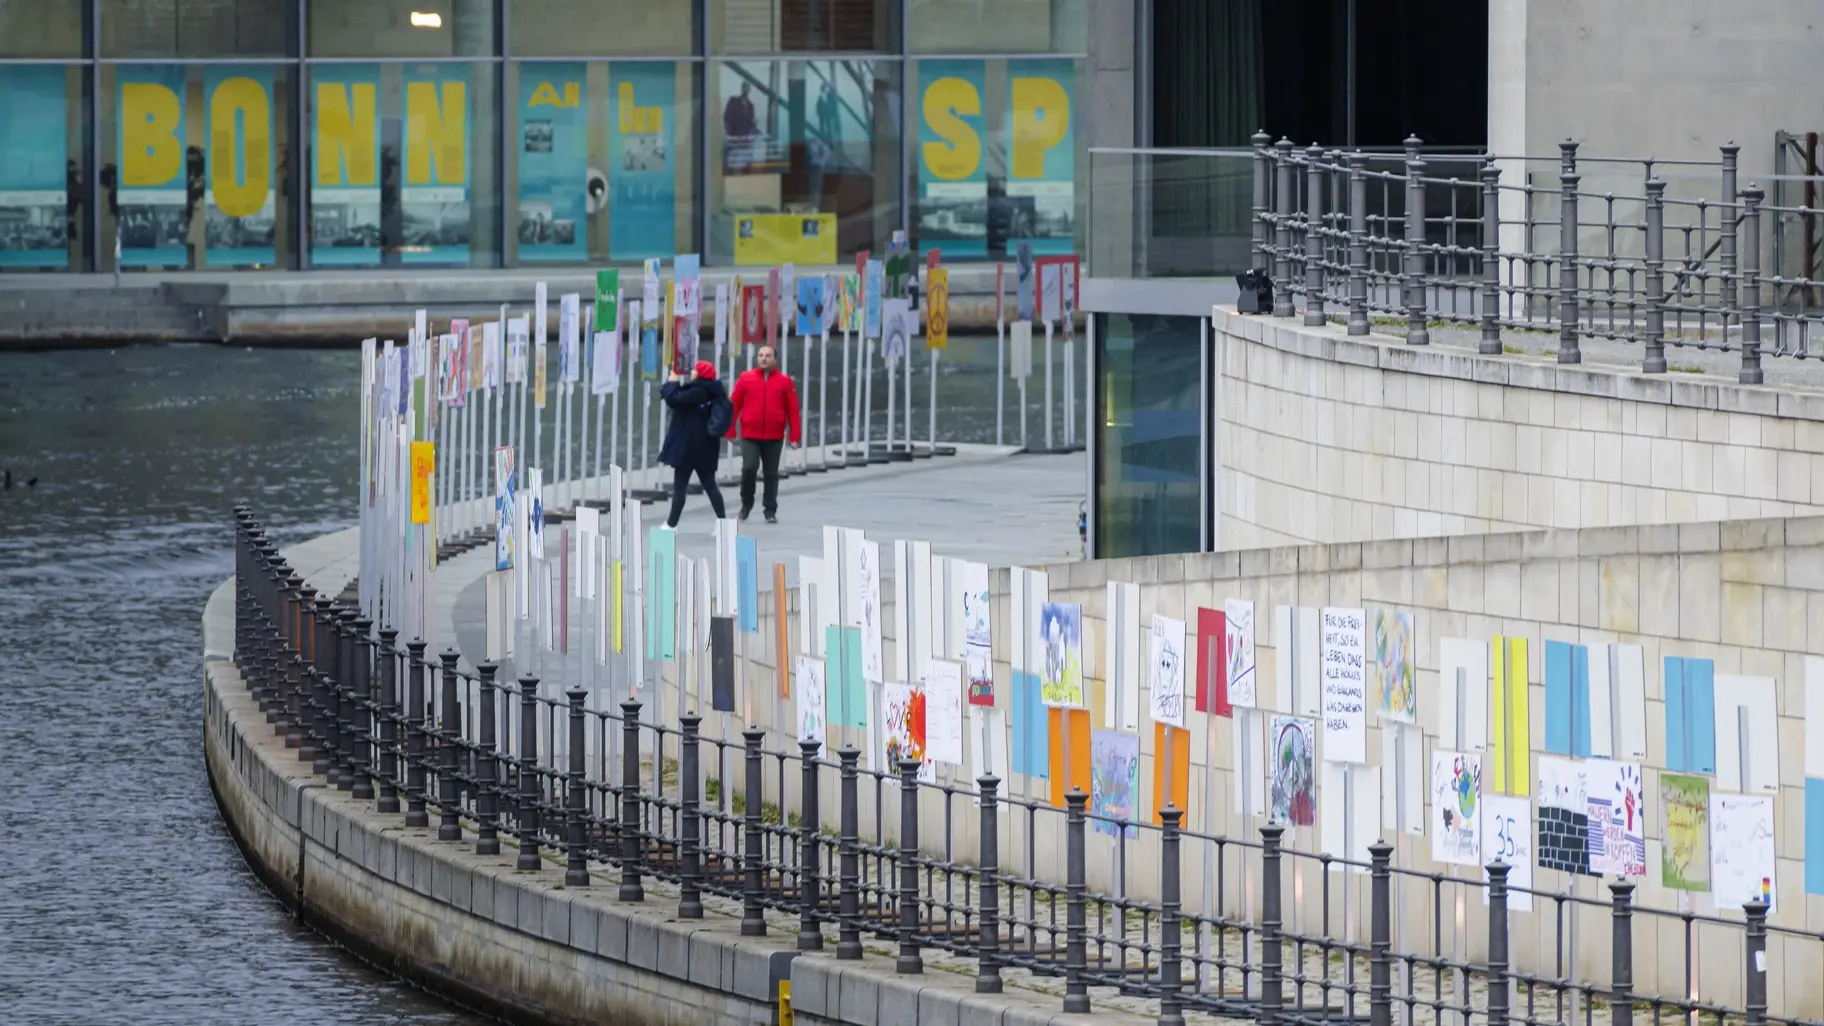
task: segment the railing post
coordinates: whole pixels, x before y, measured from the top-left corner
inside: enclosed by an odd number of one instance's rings
[[[1304,324],[1308,326],[1321,326],[1327,323],[1325,310],[1324,223],[1323,186],[1327,173],[1324,169],[1324,153],[1320,147],[1313,145],[1306,150],[1306,171],[1305,254],[1306,308]]]
[[[641,874],[643,866],[644,844],[640,787],[640,757],[639,716],[642,704],[635,699],[621,702],[623,718],[623,752],[621,788],[622,806],[619,828],[622,852],[622,880],[617,896],[618,900],[626,902],[643,902],[644,896]]]
[[[700,889],[701,825],[700,798],[701,778],[699,744],[700,717],[692,711],[680,716],[681,738],[681,868],[678,916],[682,919],[702,919],[704,913]]]
[[[745,749],[744,823],[745,831],[744,858],[743,918],[739,929],[742,936],[761,936],[766,934],[762,891],[764,883],[762,814],[763,788],[761,747],[765,731],[751,726],[743,731]]]
[[[1769,909],[1765,902],[1757,899],[1744,905],[1745,923],[1745,1026],[1765,1026],[1768,1006],[1766,960],[1767,927],[1766,922]]]
[[[1271,136],[1258,130],[1251,138],[1254,150],[1254,183],[1252,229],[1252,268],[1266,273],[1271,271],[1269,212],[1272,200],[1272,177]]]
[[[1290,253],[1292,212],[1295,204],[1292,153],[1293,146],[1289,139],[1282,138],[1275,146],[1273,158],[1276,172],[1276,184],[1274,202],[1275,215],[1273,284],[1274,288],[1273,317],[1290,317],[1294,312],[1292,293]]]
[[[1579,303],[1578,291],[1579,271],[1579,174],[1574,170],[1577,144],[1567,139],[1561,146],[1561,171],[1559,281],[1559,302],[1560,338],[1558,362],[1562,364],[1577,364],[1581,362],[1580,342],[1578,337]]]
[[[1612,1026],[1633,1026],[1632,980],[1633,957],[1631,919],[1632,915],[1631,900],[1636,885],[1618,879],[1609,885],[1612,895],[1612,985],[1611,996]]]
[[[1761,334],[1760,239],[1761,206],[1766,194],[1755,184],[1751,182],[1742,195],[1742,248],[1740,282],[1740,313],[1742,328],[1742,351],[1739,382],[1743,384],[1760,384],[1764,381],[1760,350]]]
[[[537,730],[538,708],[537,704],[538,678],[523,675],[520,679],[520,734],[517,766],[519,851],[516,868],[523,871],[536,871],[542,866],[539,849],[541,787]]]
[[[980,914],[979,918],[978,971],[975,986],[976,993],[1001,993],[1003,989],[999,963],[999,942],[1000,938],[998,864],[998,816],[997,793],[1000,781],[991,774],[978,778],[978,790],[980,797]]]
[[[325,778],[327,784],[333,786],[335,767],[335,740],[332,698],[333,684],[331,679],[334,665],[331,620],[333,613],[331,599],[318,592],[310,626],[312,638],[311,665],[313,676],[312,693],[316,728],[312,756],[312,773]]]
[[[428,815],[426,811],[425,722],[426,718],[425,657],[427,643],[421,640],[407,642],[407,706],[405,714],[406,736],[406,802],[405,823],[406,828],[428,828]]]
[[[336,735],[336,776],[335,785],[338,790],[352,792],[357,778],[356,752],[366,741],[357,721],[357,710],[362,692],[357,679],[358,645],[354,624],[358,615],[352,607],[344,607],[340,611],[332,628],[336,634],[337,657],[335,679]]]
[[[585,781],[586,767],[585,741],[586,729],[584,703],[588,693],[579,686],[574,686],[565,692],[568,703],[568,766],[566,776],[566,887],[587,887],[590,883],[586,854],[587,838]]]
[[[904,758],[897,763],[901,783],[899,856],[898,861],[898,928],[899,951],[895,966],[896,972],[904,974],[921,974],[924,968],[917,932],[919,921],[918,880],[918,782],[919,760]]]
[[[853,746],[846,746],[839,750],[841,803],[839,890],[839,930],[836,957],[840,960],[859,960],[863,953],[860,937],[859,878],[859,857],[858,760],[861,752]]]
[[[1367,212],[1367,185],[1364,168],[1366,159],[1364,154],[1357,152],[1349,155],[1349,218],[1350,248],[1348,334],[1354,336],[1369,334],[1371,328],[1368,312],[1368,278],[1369,238]]]
[[[478,707],[478,760],[477,779],[474,784],[477,826],[476,855],[497,856],[500,851],[498,836],[498,809],[500,778],[497,750],[496,676],[499,668],[495,662],[484,662],[477,669],[480,677]]]
[[[1478,352],[1485,355],[1500,355],[1503,351],[1500,322],[1500,262],[1500,170],[1491,154],[1480,171],[1482,187],[1482,240],[1483,282],[1481,312],[1481,327]]]
[[[1421,142],[1416,136],[1406,139],[1406,221],[1405,238],[1407,310],[1408,318],[1407,345],[1429,345],[1427,284],[1425,278],[1425,248],[1426,244],[1424,171],[1426,166],[1420,155]]]
[[[798,893],[801,910],[798,949],[802,951],[821,951],[825,943],[819,923],[818,906],[821,896],[820,878],[818,756],[822,746],[818,740],[800,741],[802,767],[800,830],[802,843]]]
[[[453,649],[446,649],[440,656],[442,663],[442,701],[438,727],[439,761],[438,796],[440,815],[438,839],[444,841],[457,841],[461,839],[458,789],[460,720],[457,669],[459,654]]]
[[[1645,316],[1645,353],[1643,373],[1664,373],[1668,370],[1664,349],[1666,302],[1664,272],[1664,198],[1666,182],[1653,177],[1646,182],[1645,289],[1648,304]]]
[[[1262,886],[1260,935],[1261,961],[1258,1023],[1262,1026],[1279,1026],[1283,1001],[1281,922],[1282,887],[1281,844],[1284,827],[1277,823],[1269,823],[1261,828],[1262,844]]]
[[[1721,275],[1720,300],[1722,311],[1722,334],[1725,347],[1730,326],[1735,320],[1735,308],[1737,299],[1736,278],[1738,263],[1737,229],[1738,213],[1738,168],[1739,146],[1731,142],[1721,147],[1721,188],[1719,208],[1719,222],[1718,256]]]
[[[1159,811],[1162,823],[1161,846],[1161,909],[1159,970],[1160,974],[1160,1013],[1157,1020],[1158,1026],[1183,1026],[1185,1020],[1182,1009],[1181,947],[1182,943],[1180,830],[1183,812],[1172,805]]]
[[[308,761],[315,755],[306,755],[303,750],[307,743],[308,730],[305,721],[308,704],[304,691],[306,684],[304,653],[306,644],[304,633],[309,590],[304,588],[301,578],[294,573],[287,582],[290,594],[286,612],[288,633],[290,638],[287,682],[288,690],[288,716],[286,722],[285,747],[299,750],[300,760]]]
[[[1391,859],[1394,848],[1383,840],[1371,845],[1368,849],[1371,859],[1370,956],[1370,1026],[1392,1026],[1391,893]]]
[[[1086,978],[1086,854],[1085,845],[1087,796],[1079,787],[1074,787],[1067,793],[1066,880],[1066,987],[1063,1004],[1065,1014],[1090,1012]]]
[[[377,706],[376,685],[373,671],[374,649],[371,635],[372,621],[364,617],[356,617],[351,622],[350,652],[354,671],[351,681],[350,709],[353,727],[351,738],[352,797],[359,800],[371,800],[375,798],[374,778],[376,746],[378,739],[373,712]]]
[[[1486,1026],[1508,1026],[1510,1015],[1508,901],[1508,884],[1509,866],[1498,859],[1487,866],[1488,880],[1488,969]]]
[[[380,630],[378,693],[376,703],[378,728],[379,784],[377,812],[391,814],[400,812],[398,793],[399,778],[397,749],[398,731],[398,668],[397,631],[391,628]]]

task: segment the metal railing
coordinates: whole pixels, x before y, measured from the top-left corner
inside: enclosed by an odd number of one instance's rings
[[[861,768],[859,750],[777,739],[752,726],[733,739],[707,736],[695,711],[683,711],[676,727],[652,721],[636,699],[607,712],[587,709],[582,689],[543,698],[533,677],[503,682],[490,662],[466,673],[453,650],[435,656],[305,583],[245,506],[236,509],[235,662],[275,734],[329,784],[417,827],[490,856],[513,844],[522,871],[562,862],[566,888],[590,887],[604,865],[615,872],[617,901],[645,902],[648,878],[675,884],[680,918],[702,918],[709,894],[739,905],[742,934],[766,935],[769,911],[793,917],[799,950],[822,950],[833,932],[838,959],[861,959],[864,936],[892,942],[897,973],[922,973],[926,948],[973,960],[977,992],[999,993],[1007,968],[1064,980],[1063,1011],[1089,1012],[1091,987],[1159,1001],[1158,1022],[1177,1026],[1187,1011],[1255,1019],[1267,1026],[1298,1024],[1590,1026],[1601,1009],[1615,1026],[1648,1020],[1656,1026],[1813,1026],[1813,1021],[1769,1008],[1766,962],[1797,966],[1824,955],[1824,937],[1769,925],[1766,903],[1747,904],[1743,920],[1636,905],[1634,883],[1616,879],[1603,899],[1512,887],[1500,861],[1475,879],[1396,868],[1390,844],[1371,845],[1366,862],[1293,850],[1282,825],[1268,822],[1253,839],[1185,831],[1182,811],[1168,806],[1150,823],[1092,814],[1086,794],[1072,788],[1062,805],[1001,795],[1001,781],[984,775],[973,790],[920,782],[912,760],[885,774]],[[1635,989],[1635,958],[1664,959],[1672,937],[1683,947],[1682,980],[1673,995]],[[1091,890],[1085,849],[1093,833],[1115,847],[1114,894]],[[1530,904],[1540,951],[1523,961],[1510,956],[1510,904]],[[1184,900],[1186,852],[1208,852],[1200,912]],[[1707,959],[1734,961],[1721,986],[1741,1004],[1714,999],[1718,972],[1700,973],[1699,938]],[[1467,937],[1464,915],[1486,895],[1486,936]],[[1010,865],[1001,852],[1002,837],[1024,836],[1025,866]],[[1351,918],[1350,883],[1366,874],[1367,914]],[[1064,852],[1061,879],[1042,872],[1040,850]]]
[[[1509,173],[1530,163],[1523,158],[1481,157],[1474,177],[1440,177],[1416,139],[1408,140],[1402,168],[1380,168],[1368,155],[1269,142],[1265,134],[1255,136],[1253,264],[1273,277],[1275,316],[1292,316],[1301,310],[1309,325],[1344,320],[1351,334],[1367,334],[1375,314],[1398,318],[1411,345],[1428,344],[1430,325],[1455,324],[1479,329],[1479,352],[1502,353],[1504,331],[1555,332],[1559,363],[1580,363],[1584,342],[1601,339],[1641,345],[1640,364],[1647,373],[1665,373],[1667,346],[1738,352],[1742,384],[1763,382],[1762,356],[1824,357],[1824,311],[1813,306],[1823,282],[1788,274],[1767,255],[1777,250],[1766,226],[1812,225],[1819,209],[1769,204],[1760,185],[1740,182],[1737,147],[1725,145],[1716,164],[1581,159],[1576,142],[1564,142],[1553,181],[1530,169],[1519,183]],[[1584,183],[1587,164],[1608,185],[1639,175],[1638,192],[1589,192]],[[1714,199],[1688,187],[1713,175],[1718,187]]]

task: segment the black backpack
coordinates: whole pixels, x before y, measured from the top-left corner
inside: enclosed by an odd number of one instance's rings
[[[706,402],[706,434],[715,438],[724,438],[732,425],[734,410],[732,402],[725,393]]]

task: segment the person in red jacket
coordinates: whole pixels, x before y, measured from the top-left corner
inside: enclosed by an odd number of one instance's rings
[[[776,350],[771,346],[761,346],[756,355],[756,366],[739,375],[731,397],[734,413],[727,438],[741,440],[742,462],[740,519],[747,520],[754,504],[756,471],[763,469],[764,480],[763,510],[767,523],[776,523],[780,453],[787,438],[796,447],[801,439],[799,399],[791,377],[778,368]]]

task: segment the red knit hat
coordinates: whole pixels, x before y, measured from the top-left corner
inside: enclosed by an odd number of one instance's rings
[[[694,369],[695,374],[699,379],[712,380],[716,379],[717,373],[715,365],[708,361],[700,360],[696,362]]]

